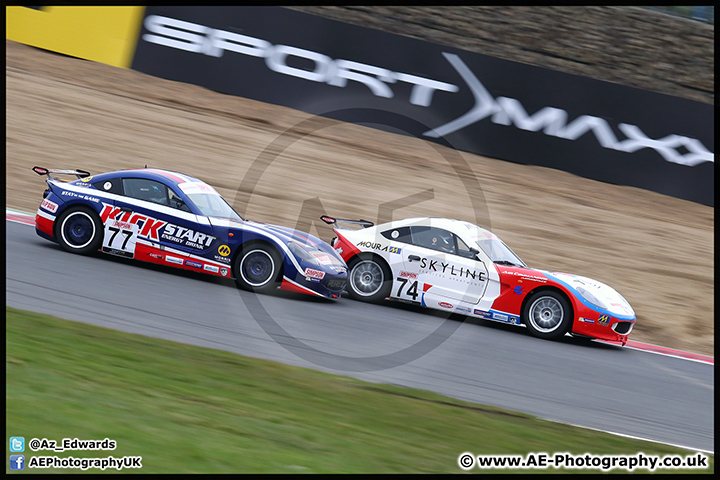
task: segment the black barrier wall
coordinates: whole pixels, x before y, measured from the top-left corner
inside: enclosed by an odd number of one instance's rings
[[[634,186],[709,205],[714,206],[714,117],[711,105],[563,73],[428,43],[276,7],[148,7],[132,68],[159,77],[200,85],[212,90],[294,108],[315,114],[408,134],[473,153],[519,163],[551,167],[609,183]]]

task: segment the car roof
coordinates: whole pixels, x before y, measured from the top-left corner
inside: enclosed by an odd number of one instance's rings
[[[377,226],[382,229],[389,228],[396,228],[406,226],[430,226],[445,229],[457,233],[461,233],[478,229],[482,231],[490,231],[486,229],[466,221],[439,217],[413,217],[382,224]]]
[[[184,183],[193,182],[206,183],[201,180],[181,173],[172,171],[159,169],[146,168],[144,169],[136,169],[122,170],[114,172],[119,177],[124,177],[145,178],[159,181],[171,185],[176,185]]]
[[[480,240],[485,239],[500,240],[492,231],[469,222],[461,220],[438,217],[414,217],[379,225],[381,231],[391,228],[397,228],[405,226],[430,226],[447,230],[466,240]]]
[[[204,182],[194,177],[177,172],[167,170],[148,168],[142,169],[132,169],[120,170],[93,175],[73,182],[74,183],[81,182],[85,183],[89,181],[94,183],[100,181],[112,180],[120,178],[139,178],[157,181],[173,187],[185,183],[192,183],[207,184]]]

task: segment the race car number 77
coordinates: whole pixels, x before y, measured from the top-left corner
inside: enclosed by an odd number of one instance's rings
[[[133,258],[136,244],[135,238],[138,232],[138,225],[136,224],[111,220],[106,224],[102,248],[103,252]]]

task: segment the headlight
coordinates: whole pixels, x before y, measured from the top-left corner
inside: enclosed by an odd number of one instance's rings
[[[609,309],[609,305],[604,301],[598,298],[588,290],[583,287],[578,285],[576,289],[581,295],[584,299],[596,306],[601,308],[607,310]]]
[[[287,245],[290,250],[299,258],[315,265],[321,265],[317,258],[301,245],[291,241]]]

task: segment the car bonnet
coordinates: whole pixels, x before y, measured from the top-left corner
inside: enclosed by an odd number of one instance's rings
[[[623,320],[635,320],[635,313],[630,305],[616,290],[609,286],[600,282],[586,277],[556,272],[540,271],[549,278],[563,285],[571,291],[581,302],[586,303],[594,309],[611,315],[616,318]],[[581,291],[586,292],[600,301],[604,305],[598,305],[592,302],[583,296]]]

